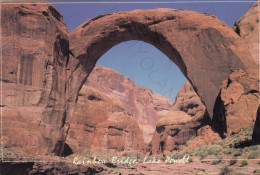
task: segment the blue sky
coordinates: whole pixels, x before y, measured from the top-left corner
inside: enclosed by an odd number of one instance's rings
[[[98,64],[111,68],[131,78],[136,84],[153,90],[153,92],[169,97],[173,102],[178,91],[184,83],[186,79],[182,74],[177,66],[172,62],[165,55],[152,45],[139,41],[129,41],[118,44],[112,48],[99,59]],[[244,14],[253,3],[252,1],[244,2],[200,2],[184,3],[184,0],[180,3],[83,3],[79,1],[72,3],[68,1],[63,2],[59,1],[54,3],[55,7],[60,11],[63,16],[69,31],[71,31],[85,21],[91,18],[99,15],[121,11],[128,11],[136,9],[168,8],[193,10],[194,11],[213,14],[226,23],[231,27],[233,27],[234,23]],[[158,2],[159,1],[150,0],[154,2]],[[124,2],[128,1],[120,1]]]

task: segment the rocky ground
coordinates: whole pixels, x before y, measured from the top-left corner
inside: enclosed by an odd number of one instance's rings
[[[145,174],[151,175],[156,174],[237,174],[260,174],[260,145],[253,145],[251,142],[253,127],[245,129],[238,133],[226,139],[221,140],[208,145],[201,144],[196,148],[188,146],[194,144],[194,140],[188,141],[183,149],[178,151],[173,151],[165,156],[157,155],[141,154],[141,158],[137,160],[135,152],[126,152],[120,155],[116,154],[88,151],[83,154],[73,154],[65,158],[55,157],[41,157],[39,162],[37,164],[37,157],[26,157],[26,155],[20,155],[14,152],[10,149],[5,149],[4,154],[6,160],[17,161],[30,161],[26,163],[8,162],[2,162],[1,172],[3,175],[16,174],[22,175],[25,174],[93,174],[134,174],[138,175]]]

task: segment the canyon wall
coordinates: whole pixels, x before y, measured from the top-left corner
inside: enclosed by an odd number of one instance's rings
[[[70,146],[74,153],[83,153],[88,150],[105,152],[109,152],[118,153],[126,151],[136,151],[143,152],[145,147],[144,148],[144,143],[143,134],[136,121],[136,119],[127,112],[121,102],[117,98],[103,93],[85,85],[81,89],[78,100],[70,127],[66,143]]]
[[[156,130],[153,136],[152,143],[152,154],[162,154],[166,155],[173,150],[177,150],[189,140],[193,139],[198,135],[197,130],[206,125],[210,124],[210,119],[206,107],[202,103],[200,99],[188,81],[187,80],[179,91],[177,95],[174,103],[170,111],[160,119],[156,126]]]
[[[144,88],[140,86],[135,85],[133,81],[127,77],[109,68],[97,65],[93,70],[87,80],[86,83],[87,86],[94,88],[119,100],[127,111],[133,116],[134,116],[143,133],[146,145],[151,141],[153,133],[154,133],[156,124],[163,114],[167,113],[172,105],[169,99],[158,94],[153,93],[150,89]]]
[[[54,129],[53,132],[59,133],[59,129],[57,121],[50,121],[52,116],[46,113],[50,109],[53,111],[55,105],[57,114],[61,112],[59,101],[64,96],[62,91],[65,87],[66,71],[65,67],[68,57],[67,53],[69,49],[68,41],[69,35],[62,16],[53,5],[48,3],[44,4],[7,4],[1,4],[1,39],[2,61],[1,82],[3,93],[1,106],[3,127],[2,133],[3,135],[3,143],[5,147],[11,147],[24,152],[28,152],[32,154],[38,154],[45,153],[48,149],[45,144],[52,141],[49,139],[43,140],[43,132],[38,128],[44,112],[46,117],[46,125],[52,125]],[[58,79],[58,74],[62,75]]]

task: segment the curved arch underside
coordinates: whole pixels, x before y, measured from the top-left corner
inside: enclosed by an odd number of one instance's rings
[[[182,72],[191,83],[206,106],[210,116],[212,117],[214,104],[217,96],[219,92],[222,81],[227,78],[230,73],[238,68],[242,68],[250,74],[257,76],[257,68],[248,50],[247,46],[233,30],[223,22],[217,19],[215,16],[186,10],[164,9],[163,8],[148,10],[136,10],[128,12],[122,12],[98,16],[87,21],[82,24],[70,33],[70,47],[74,57],[70,58],[69,67],[73,70],[70,82],[73,97],[77,95],[81,87],[94,67],[98,59],[107,51],[118,43],[130,40],[140,40],[152,44],[166,55],[179,67]]]

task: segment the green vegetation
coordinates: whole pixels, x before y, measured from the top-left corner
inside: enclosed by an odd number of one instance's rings
[[[247,160],[242,160],[241,163],[241,167],[248,165],[248,164]]]
[[[233,169],[231,169],[227,166],[226,166],[222,168],[221,167],[221,171],[220,175],[227,175],[231,174],[232,170]]]
[[[260,168],[256,169],[255,169],[253,173],[256,174],[260,173]]]
[[[190,145],[191,140],[188,140],[185,145],[188,146]]]
[[[213,160],[212,165],[216,165],[220,163],[222,161],[222,157],[217,156],[215,160]]]
[[[199,148],[195,148],[191,150],[187,151],[178,152],[174,151],[169,155],[172,158],[176,159],[181,158],[186,154],[190,155],[191,157],[194,156],[199,156],[201,160],[202,159],[206,158],[207,156],[212,155],[218,156],[212,163],[213,165],[218,163],[221,162],[221,157],[229,155],[234,155],[233,159],[229,161],[229,165],[233,165],[237,163],[237,157],[241,157],[245,159],[256,159],[260,154],[260,145],[254,145],[250,146],[250,142],[252,139],[253,125],[252,125],[248,128],[242,129],[239,133],[231,135],[231,136],[227,138],[214,143],[213,144],[209,146],[201,144],[200,143]],[[188,142],[185,144],[189,144]]]
[[[240,156],[242,155],[243,151],[242,149],[237,149],[234,153],[234,155],[235,157]]]
[[[236,164],[238,160],[234,158],[235,159],[231,159],[229,162],[230,165],[232,165]]]
[[[188,160],[188,164],[189,163],[193,162],[193,158],[189,158]]]
[[[256,159],[258,156],[258,152],[256,151],[251,152],[248,156],[248,159]]]
[[[165,161],[166,159],[166,157],[164,156],[160,158],[160,160]]]

